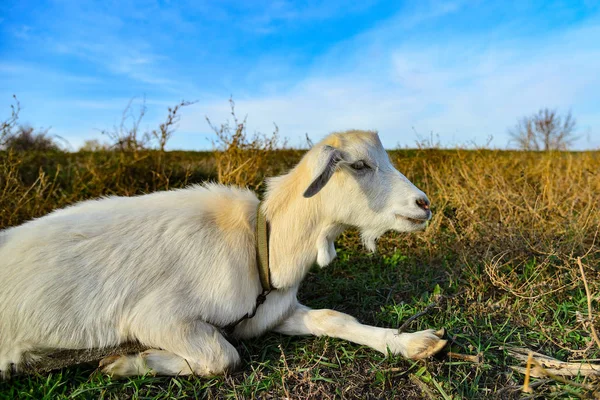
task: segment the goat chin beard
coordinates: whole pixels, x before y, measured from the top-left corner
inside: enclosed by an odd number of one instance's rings
[[[384,234],[389,231],[404,232],[409,232],[412,230],[398,230],[393,228],[385,227],[380,228],[372,228],[364,229],[360,231],[362,241],[365,248],[372,252],[376,252],[376,241]],[[413,230],[420,230],[424,229],[426,225],[424,224],[423,226]]]
[[[387,230],[382,231],[378,230],[362,230],[361,233],[361,238],[364,245],[370,252],[376,252],[376,242],[378,238],[384,234]]]

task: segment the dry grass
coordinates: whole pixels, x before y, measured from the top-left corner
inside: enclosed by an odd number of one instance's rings
[[[419,151],[414,157],[396,156],[397,167],[409,176],[415,177],[418,185],[431,197],[437,212],[423,239],[432,244],[427,248],[430,254],[435,252],[440,240],[447,245],[452,241],[452,249],[465,257],[507,254],[511,260],[525,261],[532,252],[545,259],[554,256],[573,258],[594,249],[596,232],[600,224],[600,205],[598,197],[600,190],[600,159],[597,153],[546,153],[479,151],[433,151]]]
[[[600,158],[596,152],[572,153],[562,152],[536,153],[528,152],[470,151],[419,151],[412,157],[396,156],[396,164],[411,177],[416,177],[417,184],[430,196],[434,205],[434,217],[425,234],[405,238],[414,245],[413,252],[434,262],[450,254],[457,265],[457,275],[467,273],[471,284],[472,298],[476,298],[490,286],[508,294],[510,299],[533,311],[524,319],[531,318],[535,323],[534,327],[559,347],[582,356],[592,351],[592,338],[586,334],[588,344],[581,348],[575,348],[559,339],[567,328],[591,333],[591,326],[600,322],[600,313],[584,319],[580,314],[573,314],[566,324],[555,328],[553,307],[573,297],[573,291],[581,291],[584,287],[578,264],[579,259],[587,277],[596,302],[600,291],[598,231],[600,227]]]
[[[0,229],[19,224],[30,219],[42,216],[53,210],[79,201],[102,196],[117,195],[129,196],[180,187],[205,181],[213,176],[214,160],[210,153],[197,153],[146,151],[134,153],[120,152],[38,153],[34,152],[20,153],[0,151]]]

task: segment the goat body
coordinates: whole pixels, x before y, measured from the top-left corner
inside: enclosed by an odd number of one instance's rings
[[[239,364],[239,354],[218,330],[253,311],[257,295],[263,290],[256,265],[255,232],[258,199],[250,190],[207,184],[135,197],[112,197],[82,202],[43,217],[0,232],[0,369],[4,374],[43,351],[58,349],[81,349],[113,346],[133,340],[151,348],[143,353],[111,357],[102,361],[103,371],[116,377],[150,373],[167,375],[188,374],[208,375],[221,373]],[[238,324],[232,335],[239,338],[255,337],[271,330],[290,335],[328,335],[367,345],[384,353],[390,352],[417,359],[438,352],[445,343],[434,330],[399,334],[396,330],[364,326],[348,315],[330,310],[312,310],[298,303],[296,295],[301,280],[315,261],[324,266],[336,256],[333,241],[348,225],[358,226],[367,246],[373,249],[375,239],[388,230],[408,231],[423,229],[430,215],[427,197],[392,167],[376,133],[355,131],[330,135],[308,152],[294,169],[285,175],[270,179],[262,208],[271,226],[269,259],[272,285],[278,289],[271,292],[254,317]]]

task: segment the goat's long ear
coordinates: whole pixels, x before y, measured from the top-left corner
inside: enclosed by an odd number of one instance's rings
[[[343,156],[341,151],[331,146],[327,145],[323,147],[323,148],[318,160],[318,165],[316,169],[317,173],[316,177],[306,190],[303,195],[306,198],[310,198],[319,192],[331,178],[339,162],[343,160]]]

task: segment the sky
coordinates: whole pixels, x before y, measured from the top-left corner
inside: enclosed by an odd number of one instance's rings
[[[307,134],[314,142],[331,132],[352,129],[378,130],[385,148],[410,147],[427,138],[447,147],[470,146],[511,147],[508,131],[521,118],[547,106],[563,114],[571,111],[577,122],[575,149],[600,149],[600,1],[357,1],[229,1],[109,0],[92,2],[75,0],[22,0],[0,3],[0,118],[9,117],[13,93],[22,104],[21,121],[37,128],[51,127],[50,133],[63,137],[74,150],[88,139],[108,140],[101,132],[119,124],[123,110],[132,98],[134,110],[145,101],[148,110],[140,127],[152,130],[166,117],[167,107],[182,100],[197,101],[182,110],[182,119],[167,148],[194,150],[210,149],[214,138],[205,117],[217,125],[229,119],[229,99],[233,97],[239,117],[247,116],[249,132],[272,133],[275,123],[291,145],[303,145]]]

